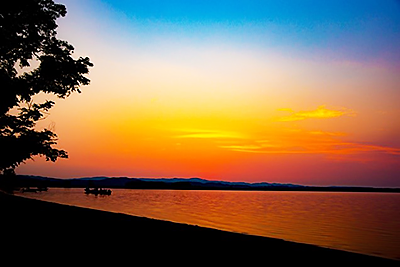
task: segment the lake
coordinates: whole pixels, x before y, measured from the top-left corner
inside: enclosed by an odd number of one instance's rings
[[[274,192],[245,191],[147,190],[113,189],[112,196],[97,196],[84,194],[82,189],[76,189],[50,188],[48,192],[34,193],[16,193],[25,197],[71,205],[177,222],[254,235],[278,238],[290,241],[319,245],[325,247],[355,252],[400,260],[400,194],[382,193]]]

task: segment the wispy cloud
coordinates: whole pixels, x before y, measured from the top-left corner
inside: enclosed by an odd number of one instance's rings
[[[262,146],[256,145],[222,145],[221,148],[223,148],[235,151],[246,151],[255,152],[262,148]]]
[[[320,105],[316,110],[306,111],[302,111],[296,112],[291,109],[286,108],[278,109],[278,111],[283,111],[292,113],[291,115],[278,118],[277,121],[287,122],[292,121],[299,121],[309,119],[320,119],[335,118],[345,116],[355,116],[355,112],[352,110],[344,108],[342,108],[338,110],[331,109],[327,109],[325,105]]]
[[[190,138],[211,139],[233,139],[240,138],[244,137],[241,134],[234,132],[216,130],[212,130],[194,129],[185,129],[183,130],[178,130],[182,133],[181,134],[175,135],[174,138]]]
[[[220,147],[234,151],[251,153],[274,154],[339,154],[344,155],[365,153],[374,152],[379,153],[377,152],[388,154],[400,156],[400,148],[396,148],[376,145],[370,145],[366,144],[354,143],[349,142],[345,143],[339,141],[336,143],[333,142],[329,144],[308,145],[286,146],[243,145],[221,146]]]
[[[346,133],[338,132],[332,132],[316,131],[309,131],[309,134],[313,135],[322,136],[344,136],[348,135]]]
[[[347,134],[341,133],[335,133],[319,131],[299,131],[294,135],[287,135],[269,139],[251,140],[244,140],[248,142],[237,143],[231,145],[227,144],[219,146],[221,148],[233,151],[250,153],[273,154],[314,154],[337,155],[366,154],[364,153],[382,153],[400,156],[400,148],[355,142],[339,140]]]

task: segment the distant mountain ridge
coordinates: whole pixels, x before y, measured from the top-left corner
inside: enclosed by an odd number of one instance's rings
[[[104,177],[106,176],[64,179],[45,177],[41,176],[21,175],[17,175],[15,182],[16,187],[61,187],[74,188],[97,187],[115,188],[138,189],[159,189],[182,190],[234,190],[269,191],[316,191],[351,192],[392,192],[396,193],[400,192],[400,188],[384,188],[344,186],[310,186],[291,184],[271,183],[265,182],[253,183],[220,181],[208,180],[196,177],[192,178],[140,178],[118,177]]]

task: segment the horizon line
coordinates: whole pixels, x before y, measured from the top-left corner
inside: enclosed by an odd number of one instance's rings
[[[371,186],[365,185],[318,185],[312,184],[314,185],[299,184],[287,182],[288,183],[270,182],[266,181],[256,182],[236,181],[216,180],[212,180],[204,178],[198,177],[140,177],[116,176],[101,176],[103,175],[96,176],[92,176],[72,177],[70,178],[52,177],[40,175],[24,174],[16,174],[16,176],[29,176],[46,178],[64,180],[82,179],[105,178],[112,178],[143,179],[152,179],[157,180],[166,179],[170,180],[175,179],[189,180],[190,179],[198,179],[210,182],[215,182],[232,183],[259,184],[265,183],[267,184],[290,185],[308,187],[347,187],[352,188],[350,187],[365,188],[381,188],[400,189],[400,186],[375,186],[369,185]]]

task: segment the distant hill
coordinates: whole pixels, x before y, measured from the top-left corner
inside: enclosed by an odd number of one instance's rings
[[[197,178],[139,178],[117,177],[90,177],[67,179],[52,178],[39,176],[21,175],[17,175],[15,182],[16,187],[56,187],[77,188],[94,187],[115,188],[138,189],[159,189],[182,190],[241,190],[264,191],[318,191],[341,192],[400,192],[400,188],[384,188],[362,187],[328,186],[324,187],[318,186],[308,186],[292,184],[270,183],[265,182],[257,183],[214,181]]]

